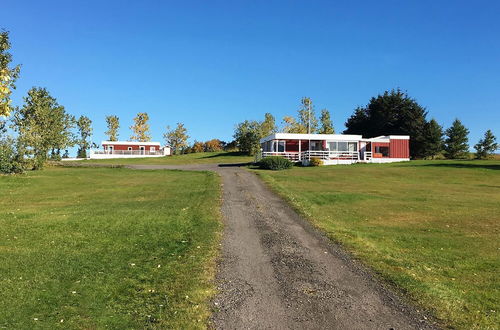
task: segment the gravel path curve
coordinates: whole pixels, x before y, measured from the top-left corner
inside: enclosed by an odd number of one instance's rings
[[[222,254],[218,269],[217,282],[219,293],[213,301],[214,311],[212,326],[217,329],[430,329],[435,328],[416,309],[403,302],[399,297],[372,276],[368,271],[315,229],[279,197],[268,189],[253,173],[237,166],[209,165],[160,166],[136,165],[127,167],[137,169],[215,170],[221,176],[223,185],[223,202],[222,209],[225,226],[222,245]]]

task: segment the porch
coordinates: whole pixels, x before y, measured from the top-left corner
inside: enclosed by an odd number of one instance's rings
[[[153,151],[147,150],[118,150],[109,149],[105,150],[90,150],[90,158],[95,159],[100,159],[123,158],[130,158],[151,157],[161,157],[166,155],[163,149]]]
[[[364,151],[363,153],[356,151],[341,151],[319,150],[308,150],[300,152],[269,152],[261,151],[261,158],[272,156],[279,156],[295,162],[301,162],[306,164],[313,158],[318,158],[322,160],[325,165],[336,164],[350,164],[358,162],[367,162],[372,160],[372,151]]]

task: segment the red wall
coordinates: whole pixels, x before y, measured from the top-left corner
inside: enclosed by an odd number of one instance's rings
[[[286,149],[284,149],[288,152],[298,152],[299,150],[299,144],[298,140],[286,140]],[[301,151],[305,151],[308,150],[308,140],[302,140],[301,143]]]
[[[130,148],[131,146],[132,150],[140,150],[140,145],[109,145],[103,144],[103,148],[105,146],[113,146],[114,150],[128,150],[129,146]],[[155,150],[159,150],[160,149],[160,145],[147,145],[149,146],[144,146],[145,148],[145,150],[150,151],[150,147],[155,147]]]
[[[380,142],[372,142],[371,145],[371,150],[375,155],[377,148],[375,147],[388,147],[389,149],[389,157],[391,157],[390,150],[390,143]],[[387,158],[386,156],[385,158]]]
[[[390,157],[393,158],[410,158],[409,153],[409,140],[403,139],[391,139],[390,142]]]

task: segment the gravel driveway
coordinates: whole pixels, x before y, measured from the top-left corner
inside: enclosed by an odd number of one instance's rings
[[[316,230],[279,197],[268,189],[253,173],[237,166],[213,165],[158,166],[136,165],[127,167],[138,169],[160,169],[213,170],[221,175],[223,186],[223,204],[222,209],[225,226],[222,245],[222,253],[217,276],[218,294],[213,302],[214,312],[211,325],[218,329],[424,329],[433,328],[416,309],[403,302],[399,297],[372,276],[370,272],[353,260],[341,249]]]

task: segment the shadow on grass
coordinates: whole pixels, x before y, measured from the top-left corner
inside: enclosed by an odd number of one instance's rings
[[[201,157],[202,159],[209,158],[227,157],[230,157],[247,156],[249,155],[243,152],[227,152],[225,153],[220,153],[218,154]]]
[[[244,167],[249,166],[253,164],[252,162],[247,162],[243,163],[228,163],[218,164],[218,167]]]
[[[472,163],[468,163],[467,161],[462,161],[464,162],[446,163],[439,163],[431,164],[433,163],[421,164],[407,164],[400,166],[403,167],[409,167],[407,166],[414,167],[428,167],[455,168],[478,169],[500,170],[500,164],[480,164],[476,162]]]

